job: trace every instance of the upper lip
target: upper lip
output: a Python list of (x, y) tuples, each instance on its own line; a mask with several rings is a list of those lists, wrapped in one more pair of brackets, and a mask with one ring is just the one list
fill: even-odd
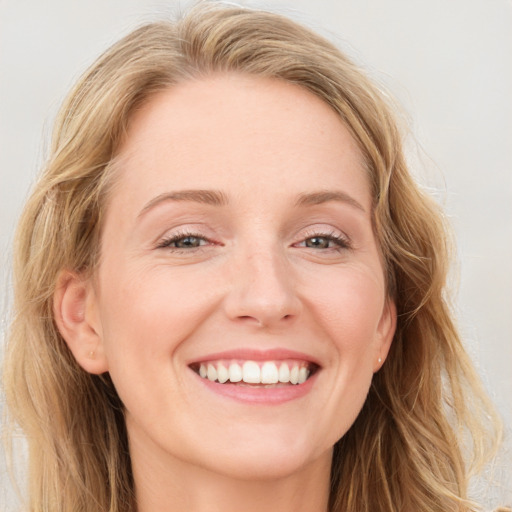
[(212, 353), (199, 357), (190, 361), (190, 364), (196, 364), (209, 361), (237, 359), (241, 360), (262, 361), (297, 360), (304, 361), (320, 366), (320, 362), (314, 356), (298, 351), (282, 348), (267, 349), (239, 348), (220, 352)]

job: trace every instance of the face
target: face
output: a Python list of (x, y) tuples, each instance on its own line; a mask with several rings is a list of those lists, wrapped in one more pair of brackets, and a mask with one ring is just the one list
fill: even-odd
[(387, 353), (394, 329), (394, 309), (387, 299), (382, 265), (372, 228), (369, 186), (358, 147), (336, 114), (323, 102), (297, 86), (266, 79), (227, 75), (184, 84), (159, 94), (135, 114), (120, 154), (117, 181), (108, 204), (102, 238), (102, 260), (88, 299), (87, 314), (96, 333), (103, 371), (109, 371), (125, 407), (131, 449), (163, 464), (178, 462), (220, 473), (255, 478), (288, 475), (312, 465), (330, 460), (334, 443), (349, 429), (362, 407), (374, 373)]

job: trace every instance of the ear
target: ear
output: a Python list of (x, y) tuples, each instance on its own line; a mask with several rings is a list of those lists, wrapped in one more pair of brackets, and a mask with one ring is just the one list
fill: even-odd
[(108, 371), (108, 364), (105, 356), (100, 324), (96, 314), (97, 303), (93, 287), (89, 280), (74, 272), (63, 270), (59, 276), (53, 300), (54, 317), (59, 330), (76, 360), (83, 369), (92, 374), (100, 374)]
[(389, 297), (388, 297), (384, 306), (382, 315), (378, 327), (378, 332), (375, 358), (373, 371), (376, 372), (381, 368), (388, 354), (396, 330), (397, 316), (396, 303)]

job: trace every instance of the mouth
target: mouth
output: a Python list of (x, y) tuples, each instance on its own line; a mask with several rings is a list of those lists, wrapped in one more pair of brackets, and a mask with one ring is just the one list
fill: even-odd
[(193, 363), (189, 365), (192, 370), (203, 379), (220, 384), (237, 386), (273, 388), (277, 387), (298, 386), (309, 380), (319, 369), (318, 365), (310, 361), (289, 359), (281, 360), (267, 360), (263, 361), (234, 359), (217, 359)]

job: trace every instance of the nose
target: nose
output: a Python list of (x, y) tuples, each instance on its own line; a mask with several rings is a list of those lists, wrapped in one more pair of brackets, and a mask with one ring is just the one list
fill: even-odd
[(240, 259), (234, 264), (230, 273), (231, 285), (224, 301), (225, 312), (230, 319), (269, 328), (283, 326), (293, 321), (300, 313), (302, 306), (301, 300), (297, 294), (297, 281), (294, 277), (292, 268), (284, 256), (268, 251), (260, 251), (249, 254), (241, 255)]

